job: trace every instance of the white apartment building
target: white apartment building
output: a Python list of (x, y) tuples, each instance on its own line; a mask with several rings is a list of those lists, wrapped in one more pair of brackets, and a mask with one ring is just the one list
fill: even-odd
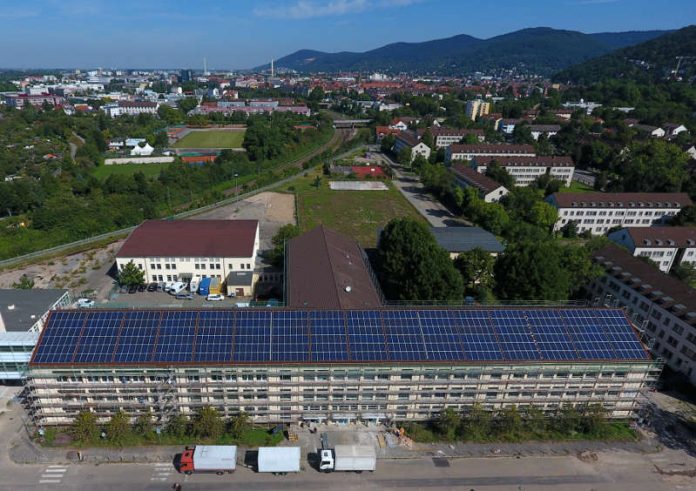
[(696, 297), (693, 289), (681, 281), (657, 270), (654, 266), (640, 260), (618, 246), (610, 245), (597, 251), (594, 255), (595, 262), (604, 268), (606, 274), (593, 282), (591, 292), (597, 301), (613, 307), (623, 307), (629, 316), (642, 333), (644, 339), (655, 356), (662, 358), (668, 367), (683, 374), (696, 386)]
[(131, 261), (144, 272), (146, 282), (179, 281), (188, 281), (192, 279), (215, 278), (224, 281), (231, 272), (253, 272), (255, 268), (255, 260), (259, 246), (259, 225), (257, 220), (148, 220), (134, 230), (116, 255), (116, 263), (119, 271)]
[(468, 101), (466, 105), (466, 116), (473, 121), (476, 121), (479, 117), (484, 116), (490, 113), (491, 104), (480, 99), (475, 99), (477, 100)]
[(484, 174), (491, 162), (495, 161), (509, 173), (515, 180), (515, 186), (528, 186), (543, 175), (548, 174), (553, 178), (562, 181), (566, 187), (571, 185), (573, 174), (575, 168), (572, 158), (565, 156), (510, 157), (506, 156), (496, 157), (488, 156), (482, 156), (473, 158), (473, 163), (477, 171)]
[(587, 231), (594, 235), (602, 235), (612, 228), (617, 227), (648, 227), (667, 223), (670, 219), (678, 214), (681, 209), (693, 204), (687, 193), (611, 193), (589, 192), (587, 193), (554, 193), (547, 198), (548, 202), (558, 209), (558, 220), (554, 227), (554, 231), (559, 231), (567, 224), (572, 221), (576, 223), (578, 234)]
[[(225, 418), (245, 411), (254, 422), (284, 423), (332, 421), (336, 423), (430, 420), (447, 407), (460, 411), (479, 403), (489, 411), (532, 405), (550, 414), (567, 404), (580, 407), (599, 401), (613, 418), (630, 418), (639, 407), (641, 392), (650, 387), (661, 367), (651, 358), (622, 311), (614, 309), (545, 309), (541, 308), (441, 309), (217, 309), (54, 312), (31, 360), (27, 383), (29, 409), (37, 425), (68, 424), (81, 410), (90, 409), (103, 421), (120, 409), (133, 418), (150, 411), (162, 422), (176, 414), (191, 415), (205, 405), (216, 407)], [(109, 335), (96, 334), (109, 329)]]
[(118, 103), (106, 104), (100, 108), (110, 117), (118, 117), (124, 115), (130, 115), (132, 116), (142, 114), (157, 114), (157, 110), (159, 106), (159, 103), (146, 101), (119, 101)]
[[(431, 127), (429, 129), (433, 137), (433, 141), (436, 149), (445, 148), (453, 144), (461, 143), (462, 139), (470, 135), (475, 136), (479, 143), (485, 142), (485, 135), (482, 129), (463, 129), (444, 127)], [(419, 137), (426, 131), (424, 130), (419, 130)]]
[(446, 150), (446, 161), (450, 162), (458, 160), (467, 160), (471, 161), (477, 157), (524, 157), (522, 156), (532, 157), (536, 156), (535, 150), (532, 145), (522, 144), (452, 144)]
[(408, 148), (411, 153), (410, 161), (413, 162), (419, 154), (428, 160), (431, 154), (431, 150), (425, 143), (418, 141), (418, 137), (406, 131), (397, 135), (395, 141), (393, 148), (393, 152), (398, 155), (404, 148)]
[(609, 239), (625, 247), (636, 257), (647, 257), (657, 264), (661, 271), (667, 273), (676, 265), (688, 263), (696, 264), (696, 227), (628, 227), (608, 234)]

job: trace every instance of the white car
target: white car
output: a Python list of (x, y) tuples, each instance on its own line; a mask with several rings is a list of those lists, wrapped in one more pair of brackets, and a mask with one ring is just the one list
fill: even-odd
[(207, 301), (222, 301), (225, 299), (224, 295), (220, 294), (208, 294), (206, 298)]
[(94, 306), (95, 305), (95, 301), (91, 299), (85, 298), (79, 298), (76, 302), (76, 307), (81, 308), (90, 308)]

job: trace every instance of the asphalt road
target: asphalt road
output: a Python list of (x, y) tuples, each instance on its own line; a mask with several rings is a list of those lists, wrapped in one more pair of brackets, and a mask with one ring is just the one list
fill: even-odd
[(323, 474), (309, 468), (296, 475), (278, 476), (257, 474), (246, 468), (240, 468), (232, 475), (219, 476), (206, 474), (187, 476), (179, 475), (170, 464), (111, 464), (98, 466), (83, 464), (68, 465), (18, 466), (13, 464), (0, 466), (1, 479), (0, 490), (14, 491), (27, 490), (146, 490), (150, 491), (169, 490), (174, 483), (181, 483), (182, 491), (240, 489), (255, 491), (284, 489), (291, 490), (332, 490), (353, 491), (423, 489), (435, 491), (455, 489), (474, 490), (545, 490), (584, 491), (595, 490), (658, 491), (679, 488), (668, 485), (648, 466), (631, 457), (618, 465), (614, 462), (609, 465), (584, 463), (573, 457), (552, 457), (521, 459), (464, 459), (448, 461), (446, 468), (429, 459), (388, 461), (379, 460), (377, 472), (360, 474), (347, 473)]

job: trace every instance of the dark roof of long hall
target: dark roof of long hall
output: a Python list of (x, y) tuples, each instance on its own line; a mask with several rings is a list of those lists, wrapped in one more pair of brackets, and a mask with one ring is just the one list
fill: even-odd
[(128, 258), (151, 257), (252, 257), (258, 225), (258, 220), (203, 220), (149, 220), (144, 222), (134, 230), (118, 252), (117, 257)]
[(595, 308), (552, 309), (548, 308), (447, 308), (356, 310), (224, 309), (203, 308), (195, 310), (112, 310), (90, 309), (55, 311), (51, 313), (32, 356), (29, 367), (152, 366), (334, 364), (379, 364), (578, 363), (614, 362), (619, 363), (650, 362), (650, 357), (622, 310)]
[(479, 227), (432, 227), (431, 230), (438, 244), (447, 251), (451, 253), (466, 252), (470, 251), (476, 248), (480, 248), (490, 253), (500, 253), (504, 251), (504, 247), (493, 234)]
[(288, 241), (286, 259), (286, 272), (287, 276), (286, 301), (287, 305), (294, 308), (348, 309), (353, 308), (379, 308), (382, 304), (381, 297), (374, 283), (363, 251), (355, 240), (319, 225), (312, 230)]

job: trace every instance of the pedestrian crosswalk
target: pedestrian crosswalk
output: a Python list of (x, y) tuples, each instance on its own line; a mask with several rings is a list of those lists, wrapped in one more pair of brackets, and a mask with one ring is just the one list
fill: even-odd
[(171, 463), (158, 463), (154, 465), (153, 474), (150, 480), (155, 481), (164, 482), (168, 480), (172, 472), (173, 468)]
[(39, 484), (60, 484), (67, 470), (66, 467), (58, 465), (49, 465), (43, 472), (40, 477)]

